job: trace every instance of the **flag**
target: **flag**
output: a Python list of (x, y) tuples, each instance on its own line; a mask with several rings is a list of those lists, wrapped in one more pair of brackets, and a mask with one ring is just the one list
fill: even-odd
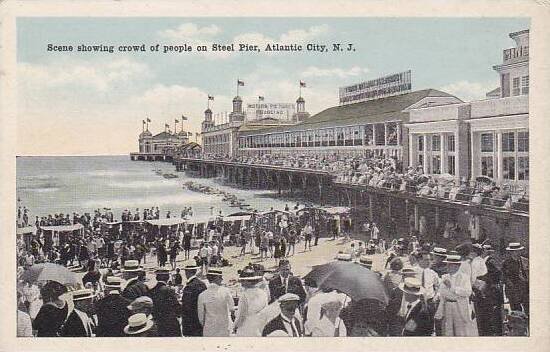
[(169, 124), (165, 124), (165, 128), (169, 128), (170, 127)]
[(306, 83), (305, 82), (300, 80), (299, 85), (300, 83), (300, 87), (305, 88), (306, 87)]
[(238, 86), (244, 86), (244, 81), (238, 80), (237, 81)]
[(195, 135), (196, 136), (198, 137), (200, 134), (201, 133), (196, 132)]
[(264, 97), (262, 96), (258, 96), (258, 100), (260, 101), (264, 101)]
[(208, 95), (208, 100), (212, 100), (213, 101), (214, 100), (214, 96), (212, 96)]
[(142, 120), (142, 124), (146, 124), (146, 121), (144, 120)]
[(146, 120), (149, 124), (151, 121), (148, 117)]
[(182, 118), (182, 122), (183, 121), (187, 120), (187, 116), (186, 118), (183, 114), (181, 120)]
[(178, 119), (175, 119), (175, 122), (176, 124), (180, 122), (179, 121)]

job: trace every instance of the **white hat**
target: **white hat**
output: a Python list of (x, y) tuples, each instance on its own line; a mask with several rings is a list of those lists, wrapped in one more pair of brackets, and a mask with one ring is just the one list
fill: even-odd
[(153, 321), (147, 316), (143, 313), (139, 313), (133, 315), (128, 318), (128, 325), (125, 326), (124, 331), (127, 335), (134, 335), (139, 334), (148, 330), (153, 326)]
[(116, 289), (121, 289), (122, 285), (124, 280), (122, 278), (115, 276), (108, 276), (106, 280), (107, 281), (105, 285), (103, 285), (107, 288)]
[(462, 257), (459, 255), (447, 255), (445, 260), (443, 261), (444, 263), (453, 264), (461, 264), (462, 262)]
[(424, 292), (424, 288), (423, 288), (420, 280), (416, 278), (405, 278), (403, 282), (399, 284), (399, 287), (403, 292), (415, 295), (422, 295)]
[(433, 255), (439, 256), (446, 257), (447, 253), (447, 250), (444, 248), (438, 247), (434, 247), (431, 253)]
[(74, 291), (71, 292), (73, 301), (78, 301), (95, 297), (95, 294), (93, 290), (92, 289), (88, 289), (84, 288), (86, 289), (82, 289)]
[(297, 295), (293, 293), (287, 293), (278, 298), (278, 302), (282, 302), (295, 301), (300, 301), (300, 297)]
[(523, 250), (525, 247), (521, 245), (521, 244), (517, 242), (512, 242), (514, 243), (509, 243), (508, 247), (506, 247), (506, 250), (509, 251), (514, 251)]
[(126, 272), (130, 272), (139, 271), (143, 270), (143, 268), (139, 266), (139, 264), (138, 260), (126, 260), (124, 263), (124, 268), (123, 266), (122, 271)]
[(336, 258), (339, 261), (351, 261), (352, 259), (352, 258), (351, 254), (343, 253), (339, 253)]

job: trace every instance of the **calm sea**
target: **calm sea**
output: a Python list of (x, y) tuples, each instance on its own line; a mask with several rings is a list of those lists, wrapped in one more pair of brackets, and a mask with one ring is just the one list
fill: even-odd
[[(221, 185), (220, 180), (191, 178), (176, 172), (174, 166), (169, 163), (158, 162), (130, 161), (128, 156), (98, 156), (80, 157), (17, 157), (17, 194), (20, 206), (25, 206), (30, 209), (31, 221), (35, 215), (40, 216), (57, 213), (91, 212), (95, 209), (111, 208), (118, 218), (124, 209), (136, 210), (154, 206), (160, 208), (162, 218), (170, 210), (174, 216), (179, 216), (184, 206), (193, 206), (194, 218), (205, 219), (221, 210), (225, 215), (239, 211), (239, 208), (229, 207), (220, 196), (202, 194), (183, 189), (183, 183), (190, 180), (231, 192), (259, 211), (266, 210), (273, 206), (276, 210), (284, 208), (286, 202), (276, 199), (266, 198), (268, 191), (250, 191), (235, 189)], [(178, 179), (165, 179), (153, 171), (158, 169), (179, 175)]]

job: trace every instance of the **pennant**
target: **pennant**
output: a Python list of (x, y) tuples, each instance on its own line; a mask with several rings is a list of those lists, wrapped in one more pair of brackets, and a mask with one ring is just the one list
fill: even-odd
[(208, 95), (208, 100), (214, 101), (212, 100), (214, 100), (214, 96), (212, 96)]
[(174, 120), (176, 124), (180, 122), (178, 121), (180, 120), (176, 119)]
[(238, 80), (237, 81), (238, 86), (244, 86), (244, 81)]
[(148, 117), (146, 120), (149, 124), (151, 121)]
[(187, 116), (186, 118), (183, 114), (181, 118), (183, 122), (184, 121), (187, 120)]
[(263, 96), (259, 96), (258, 99), (260, 101), (264, 101), (264, 97)]
[(305, 88), (306, 87), (306, 83), (305, 82), (300, 80), (299, 85), (300, 83), (300, 87)]
[(165, 128), (169, 128), (170, 127), (169, 124), (165, 124)]

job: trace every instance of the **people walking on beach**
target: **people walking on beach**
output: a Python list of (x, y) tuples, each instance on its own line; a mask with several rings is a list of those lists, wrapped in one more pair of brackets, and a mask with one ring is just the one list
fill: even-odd
[(304, 251), (305, 251), (309, 248), (310, 252), (311, 250), (311, 243), (313, 231), (313, 228), (309, 222), (308, 224), (306, 224), (302, 231), (304, 239)]
[(286, 256), (290, 256), (291, 251), (293, 256), (295, 255), (295, 246), (297, 238), (296, 231), (297, 230), (291, 229), (289, 232), (287, 241), (288, 247), (287, 251)]
[(190, 258), (191, 244), (192, 236), (190, 231), (188, 230), (186, 230), (183, 237), (183, 245), (185, 260), (191, 259)]
[(170, 262), (172, 270), (175, 270), (176, 266), (176, 259), (180, 249), (179, 243), (176, 239), (171, 245), (170, 250)]

